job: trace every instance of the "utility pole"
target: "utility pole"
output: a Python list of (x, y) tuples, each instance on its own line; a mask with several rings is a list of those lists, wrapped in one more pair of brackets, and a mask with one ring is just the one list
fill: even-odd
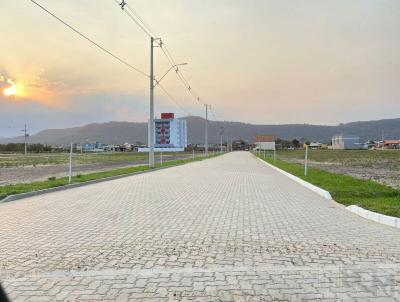
[(24, 154), (27, 155), (27, 138), (29, 135), (27, 132), (27, 126), (25, 123), (24, 128), (24, 129), (20, 131), (24, 132)]
[(304, 170), (304, 175), (307, 176), (308, 168), (308, 145), (306, 145), (305, 154)]
[(68, 180), (69, 178), (69, 183), (71, 183), (72, 179), (72, 162), (73, 146), (73, 142), (71, 142), (70, 147), (69, 162), (69, 175)]
[(150, 62), (150, 113), (148, 129), (148, 134), (149, 156), (149, 168), (154, 168), (154, 134), (155, 136), (154, 129), (154, 75), (154, 58), (153, 54), (154, 50), (154, 39), (155, 38), (151, 37)]
[(223, 141), (222, 143), (223, 137), (223, 128), (221, 125), (220, 130), (220, 151), (222, 154), (223, 150), (223, 144), (222, 146)]
[(208, 154), (208, 104), (205, 104), (206, 111), (205, 116), (206, 116), (205, 127), (205, 155), (207, 158)]

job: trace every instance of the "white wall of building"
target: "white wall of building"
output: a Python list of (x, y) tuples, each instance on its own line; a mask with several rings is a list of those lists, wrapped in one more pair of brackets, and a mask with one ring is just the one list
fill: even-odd
[[(155, 148), (154, 151), (157, 152), (181, 152), (185, 151), (185, 148)], [(140, 147), (139, 149), (138, 147), (138, 152), (147, 153), (149, 152), (149, 148), (145, 147)]]
[(255, 142), (256, 148), (260, 150), (275, 150), (275, 142)]
[(362, 149), (363, 147), (359, 142), (359, 138), (358, 136), (346, 135), (334, 135), (332, 138), (332, 149), (340, 150), (347, 149)]
[(186, 120), (180, 119), (172, 119), (170, 123), (170, 144), (171, 144), (175, 147), (179, 147), (183, 148), (187, 147), (187, 125)]
[[(172, 151), (184, 151), (180, 149), (183, 149), (187, 147), (187, 124), (186, 120), (180, 119), (155, 119), (155, 125), (154, 130), (155, 128), (154, 142), (156, 150), (160, 149), (170, 148), (175, 150)], [(161, 134), (164, 138), (166, 140), (166, 144), (158, 143), (156, 142), (160, 140)], [(164, 127), (163, 134), (161, 132), (160, 127)], [(165, 150), (161, 152), (166, 152)]]

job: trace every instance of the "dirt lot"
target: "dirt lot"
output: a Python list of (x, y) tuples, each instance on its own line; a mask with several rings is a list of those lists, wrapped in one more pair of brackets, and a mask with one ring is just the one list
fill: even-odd
[[(395, 188), (400, 189), (400, 150), (344, 150), (346, 151), (332, 150), (321, 151), (312, 149), (309, 153), (309, 166), (332, 172), (349, 175), (357, 178), (373, 180), (378, 182)], [(277, 151), (278, 158), (289, 162), (304, 163), (304, 150), (296, 150), (292, 151)]]
[[(34, 154), (26, 157), (21, 155), (0, 155), (0, 185), (32, 182), (33, 181), (46, 180), (50, 177), (64, 177), (68, 175), (68, 167), (69, 159), (67, 154)], [(134, 153), (104, 153), (102, 154), (74, 154), (73, 161), (73, 175), (84, 174), (94, 172), (105, 171), (120, 168), (148, 164), (148, 154)], [(163, 153), (163, 161), (188, 158), (192, 156), (192, 153), (171, 153), (167, 154)], [(156, 154), (156, 162), (160, 162), (160, 154)]]

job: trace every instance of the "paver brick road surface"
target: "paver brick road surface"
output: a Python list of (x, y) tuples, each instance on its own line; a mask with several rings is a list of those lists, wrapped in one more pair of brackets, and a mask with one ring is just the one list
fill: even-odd
[(0, 205), (0, 278), (12, 301), (72, 301), (77, 300), (100, 301), (290, 301), (400, 301), (400, 230), (363, 219), (347, 211), (335, 202), (326, 200), (273, 170), (247, 152), (234, 152), (217, 158), (144, 174), (30, 198)]

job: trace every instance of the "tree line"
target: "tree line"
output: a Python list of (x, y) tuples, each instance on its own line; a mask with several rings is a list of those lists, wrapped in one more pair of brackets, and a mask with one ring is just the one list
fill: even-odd
[[(23, 153), (25, 149), (25, 147), (24, 143), (9, 143), (7, 144), (0, 144), (0, 152), (7, 152), (14, 153), (12, 152), (19, 153)], [(39, 144), (30, 144), (28, 145), (27, 146), (27, 151), (31, 153), (51, 152), (52, 150), (51, 146), (47, 145)]]
[[(294, 139), (290, 141), (291, 140), (286, 140), (278, 138), (277, 137), (276, 144), (278, 149), (297, 148), (295, 149), (302, 147), (302, 144), (300, 140)], [(309, 142), (307, 141), (304, 142), (309, 145)], [(304, 141), (304, 140), (305, 139), (301, 140)]]

